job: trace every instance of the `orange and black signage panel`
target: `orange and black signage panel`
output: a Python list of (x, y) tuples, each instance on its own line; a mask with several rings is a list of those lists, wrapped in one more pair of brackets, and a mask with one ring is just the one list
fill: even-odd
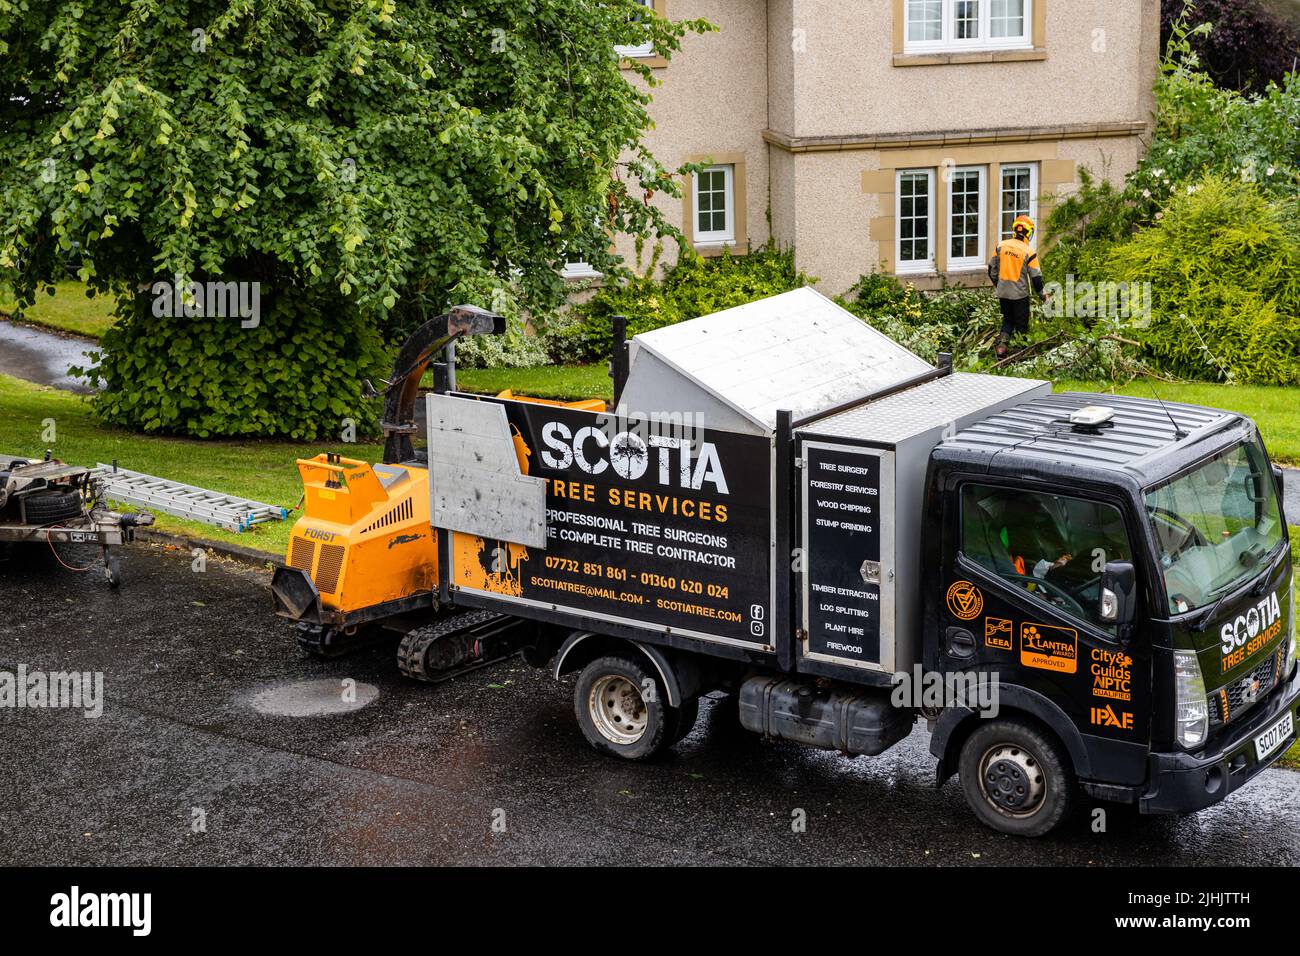
[(543, 551), (458, 534), (454, 580), (458, 585), (567, 609), (613, 616), (640, 625), (767, 646), (771, 644), (770, 447), (765, 438), (706, 429), (689, 422), (658, 423), (572, 409), (503, 401), (524, 472), (547, 481), (547, 549)]
[(992, 617), (986, 617), (985, 622), (985, 646), (993, 649), (1009, 651), (1013, 650), (1013, 622), (1008, 619)]

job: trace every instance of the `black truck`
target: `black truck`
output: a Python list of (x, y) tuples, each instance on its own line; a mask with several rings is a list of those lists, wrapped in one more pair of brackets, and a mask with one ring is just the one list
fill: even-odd
[(402, 640), (406, 672), (433, 677), (481, 656), (505, 619), (529, 662), (575, 678), (575, 713), (587, 740), (602, 753), (633, 760), (649, 759), (691, 732), (702, 693), (729, 691), (744, 728), (852, 755), (878, 755), (925, 722), (940, 784), (956, 773), (974, 814), (996, 830), (1033, 837), (1051, 831), (1083, 794), (1153, 813), (1191, 812), (1223, 799), (1277, 760), (1297, 738), (1296, 613), (1288, 532), (1280, 506), (1282, 480), (1250, 419), (1219, 410), (1108, 395), (1053, 394), (1048, 382), (956, 372), (945, 356), (933, 367), (807, 288), (639, 336), (615, 353), (616, 406), (608, 413), (444, 390), (427, 397), (430, 520), (437, 542), (435, 621)]

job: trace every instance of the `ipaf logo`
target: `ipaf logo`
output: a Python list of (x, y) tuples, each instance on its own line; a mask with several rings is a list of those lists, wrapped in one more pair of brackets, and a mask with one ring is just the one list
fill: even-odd
[[(1281, 632), (1282, 617), (1277, 593), (1275, 592), (1232, 620), (1224, 623), (1221, 628), (1222, 656), (1235, 658), (1233, 666), (1274, 638)], [(1246, 649), (1249, 642), (1250, 650)]]
[(1133, 714), (1129, 712), (1116, 712), (1112, 706), (1091, 707), (1091, 723), (1095, 726), (1131, 731), (1135, 728)]

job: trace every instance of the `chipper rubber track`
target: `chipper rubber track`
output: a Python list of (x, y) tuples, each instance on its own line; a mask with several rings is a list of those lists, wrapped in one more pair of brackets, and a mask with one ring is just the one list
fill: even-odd
[(427, 683), (437, 683), (506, 659), (518, 653), (526, 645), (536, 625), (529, 621), (488, 611), (467, 611), (408, 632), (401, 640), (397, 655), (399, 670), (408, 677)]

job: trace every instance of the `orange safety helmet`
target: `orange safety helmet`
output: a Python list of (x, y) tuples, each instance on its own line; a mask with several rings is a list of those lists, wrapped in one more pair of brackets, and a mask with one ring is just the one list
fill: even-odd
[(1013, 234), (1019, 230), (1023, 229), (1025, 233), (1025, 240), (1033, 237), (1036, 227), (1033, 219), (1027, 215), (1020, 215), (1015, 220), (1013, 224)]

